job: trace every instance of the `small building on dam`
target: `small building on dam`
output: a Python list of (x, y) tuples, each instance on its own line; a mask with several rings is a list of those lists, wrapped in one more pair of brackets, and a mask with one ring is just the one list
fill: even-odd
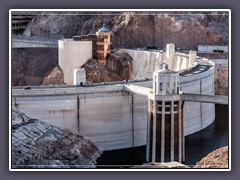
[[(184, 161), (184, 137), (201, 130), (210, 125), (215, 120), (215, 104), (204, 101), (199, 101), (197, 95), (214, 95), (214, 63), (204, 58), (198, 57), (195, 51), (191, 51), (187, 54), (176, 52), (174, 44), (166, 44), (166, 51), (152, 51), (137, 49), (119, 49), (118, 52), (126, 52), (133, 58), (132, 65), (131, 77), (128, 83), (124, 82), (115, 82), (90, 84), (86, 84), (86, 76), (85, 71), (81, 67), (88, 59), (101, 57), (99, 63), (105, 65), (107, 54), (111, 52), (111, 43), (112, 33), (105, 27), (95, 35), (92, 35), (65, 40), (59, 40), (59, 63), (64, 73), (64, 79), (67, 85), (52, 87), (34, 87), (30, 90), (24, 90), (13, 86), (12, 95), (12, 104), (32, 118), (40, 119), (63, 129), (69, 130), (74, 133), (79, 134), (89, 139), (93, 142), (102, 150), (112, 150), (147, 145), (147, 161)], [(190, 102), (188, 94), (194, 94), (195, 96)]]

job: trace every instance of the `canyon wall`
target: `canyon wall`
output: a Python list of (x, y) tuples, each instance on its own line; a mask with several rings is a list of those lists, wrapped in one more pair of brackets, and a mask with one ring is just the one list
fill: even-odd
[(70, 38), (75, 35), (95, 34), (98, 29), (101, 28), (103, 23), (113, 32), (113, 44), (115, 48), (123, 47), (127, 48), (131, 48), (151, 46), (156, 46), (164, 49), (167, 43), (174, 43), (178, 47), (185, 49), (197, 49), (198, 44), (209, 45), (216, 45), (226, 44), (228, 41), (228, 15), (221, 13), (214, 14), (208, 13), (198, 13), (190, 12), (186, 13), (180, 12), (112, 12), (105, 13), (103, 12), (97, 13), (80, 13), (82, 14), (67, 12), (63, 13), (42, 14), (34, 17), (31, 26), (31, 33), (35, 36), (41, 36), (58, 39), (63, 38)]

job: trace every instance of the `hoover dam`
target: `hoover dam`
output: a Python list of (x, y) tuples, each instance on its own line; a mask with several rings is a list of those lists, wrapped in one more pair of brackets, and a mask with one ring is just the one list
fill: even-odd
[[(146, 145), (147, 118), (148, 110), (147, 96), (127, 91), (125, 87), (125, 82), (113, 82), (108, 84), (100, 83), (86, 85), (82, 87), (76, 86), (44, 86), (34, 87), (30, 90), (24, 90), (20, 87), (13, 87), (12, 92), (12, 104), (22, 111), (30, 116), (47, 122), (58, 127), (80, 134), (96, 143), (101, 150), (109, 150)], [(180, 69), (180, 88), (183, 93), (206, 95), (214, 95), (214, 63), (206, 59), (197, 57), (192, 66), (188, 67), (183, 64), (189, 61), (189, 56), (176, 53), (176, 62), (181, 58), (186, 58), (180, 63), (176, 63), (175, 69)], [(186, 101), (184, 108), (184, 136), (188, 135), (203, 129), (212, 123), (215, 117), (215, 106), (213, 103), (195, 102)], [(148, 88), (152, 88), (152, 72), (154, 71), (155, 65), (159, 60), (158, 56), (160, 52), (154, 52), (122, 49), (121, 51), (127, 51), (133, 58), (133, 75), (135, 75), (136, 80), (129, 80), (129, 87), (136, 85)], [(180, 66), (185, 68), (179, 68)]]
[[(58, 38), (58, 39), (33, 36), (12, 35), (12, 49), (16, 64), (14, 68), (16, 84), (22, 85), (27, 82), (37, 85), (25, 86), (12, 86), (12, 106), (33, 119), (38, 119), (66, 131), (82, 136), (95, 144), (100, 151), (116, 150), (142, 146), (146, 146), (146, 160), (153, 162), (185, 161), (185, 136), (201, 131), (213, 123), (215, 118), (215, 104), (221, 104), (228, 105), (228, 96), (224, 93), (215, 95), (216, 89), (220, 87), (219, 79), (216, 87), (216, 72), (220, 75), (219, 66), (227, 67), (226, 59), (219, 59), (215, 61), (202, 57), (197, 53), (221, 52), (228, 53), (228, 46), (217, 45), (213, 46), (198, 46), (199, 52), (195, 50), (186, 50), (182, 51), (172, 43), (168, 42), (165, 49), (152, 46), (145, 48), (136, 48), (122, 47), (113, 49), (113, 44), (120, 37), (114, 37), (114, 33), (107, 28), (104, 22), (102, 28), (98, 29), (95, 34), (79, 35), (69, 38)], [(55, 65), (61, 70), (63, 82), (58, 85), (41, 85), (42, 76)], [(121, 81), (107, 81), (109, 73), (120, 77)], [(106, 72), (105, 78), (98, 78), (97, 83), (89, 83), (90, 78), (100, 76)], [(24, 60), (26, 53), (34, 57), (34, 50), (37, 50), (36, 58)], [(23, 64), (19, 71), (17, 61)], [(59, 28), (54, 25), (55, 30), (59, 33)], [(88, 21), (86, 21), (82, 30), (84, 33), (84, 27)], [(30, 30), (28, 25), (25, 31)], [(23, 31), (17, 30), (17, 34)], [(154, 38), (158, 36), (154, 32)], [(198, 44), (194, 41), (194, 47)], [(27, 64), (27, 68), (22, 67)], [(53, 56), (54, 61), (50, 60)], [(90, 72), (88, 67), (92, 68)]]

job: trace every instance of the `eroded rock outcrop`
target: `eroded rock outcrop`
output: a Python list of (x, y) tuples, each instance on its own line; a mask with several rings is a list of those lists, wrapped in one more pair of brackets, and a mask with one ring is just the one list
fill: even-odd
[(216, 65), (215, 68), (215, 94), (218, 95), (226, 95), (226, 96), (228, 95), (228, 91), (229, 87), (228, 86), (229, 82), (228, 77), (228, 65)]
[(113, 53), (108, 57), (106, 66), (104, 66), (98, 63), (97, 60), (93, 59), (90, 60), (85, 63), (82, 67), (86, 70), (86, 74), (87, 82), (90, 83), (109, 82), (126, 80), (130, 79), (130, 75), (132, 67), (132, 58), (126, 53)]
[(12, 79), (11, 84), (14, 86), (19, 86), (26, 85), (25, 78), (27, 67), (27, 62), (25, 58), (24, 60), (24, 57), (16, 51), (12, 51)]
[(116, 73), (120, 76), (121, 80), (126, 80), (130, 79), (130, 75), (132, 70), (132, 57), (130, 56), (126, 53), (111, 53), (107, 60), (107, 64), (106, 67), (108, 69), (112, 72)]
[(41, 85), (42, 79), (49, 71), (57, 65), (58, 59), (58, 50), (55, 48), (15, 48), (13, 49), (12, 50), (12, 58), (11, 56), (12, 64), (12, 84), (13, 86), (32, 85)]
[(64, 82), (64, 77), (63, 72), (59, 65), (58, 65), (55, 67), (44, 76), (42, 82), (43, 85), (56, 85), (63, 84)]
[(205, 157), (200, 160), (194, 167), (195, 168), (228, 168), (228, 146), (226, 146), (221, 148), (220, 148), (210, 153)]
[(95, 145), (90, 141), (82, 137), (83, 136), (73, 134), (62, 130), (45, 123), (38, 120), (28, 118), (26, 115), (13, 108), (12, 113), (12, 168), (95, 168), (96, 159), (100, 156), (101, 153)]
[(161, 48), (165, 48), (166, 44), (170, 42), (183, 49), (196, 49), (198, 44), (226, 44), (228, 41), (228, 18), (227, 14), (221, 13), (214, 14), (206, 13), (198, 13), (166, 12), (124, 12), (120, 13), (110, 12), (106, 13), (102, 12), (91, 15), (87, 13), (79, 15), (76, 13), (64, 13), (52, 14), (44, 13), (34, 17), (31, 27), (32, 35), (59, 39), (60, 38), (70, 38), (75, 35), (79, 35), (94, 34), (102, 25), (104, 23), (111, 29), (114, 35), (113, 43), (116, 48), (123, 47), (127, 47), (131, 48), (151, 46), (157, 46)]

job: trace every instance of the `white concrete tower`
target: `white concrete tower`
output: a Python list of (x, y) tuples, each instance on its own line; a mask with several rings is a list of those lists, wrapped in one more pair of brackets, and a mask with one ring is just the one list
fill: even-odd
[(153, 92), (149, 94), (148, 101), (148, 119), (147, 142), (147, 152), (146, 156), (147, 161), (156, 162), (168, 162), (173, 161), (184, 162), (184, 139), (183, 128), (182, 103), (181, 98), (179, 92), (179, 73), (168, 69), (168, 65), (164, 63), (163, 69), (154, 71), (153, 76)]
[(59, 40), (58, 43), (58, 63), (62, 70), (63, 70), (64, 78), (64, 82), (69, 85), (73, 85), (74, 83), (74, 78), (75, 74), (74, 70), (76, 69), (80, 69), (82, 65), (92, 58), (92, 41), (81, 41), (70, 39), (65, 39), (63, 40)]
[(155, 69), (153, 70), (157, 71), (155, 70), (160, 70), (161, 68), (162, 63), (163, 65), (163, 56), (164, 56), (162, 51), (160, 51), (157, 55), (156, 61), (155, 64)]
[(175, 45), (172, 43), (168, 44), (166, 46), (166, 58), (169, 69), (173, 69), (173, 67), (175, 59)]
[(194, 64), (196, 60), (196, 55), (197, 57), (196, 52), (197, 51), (189, 51), (189, 62), (188, 67), (192, 67)]

